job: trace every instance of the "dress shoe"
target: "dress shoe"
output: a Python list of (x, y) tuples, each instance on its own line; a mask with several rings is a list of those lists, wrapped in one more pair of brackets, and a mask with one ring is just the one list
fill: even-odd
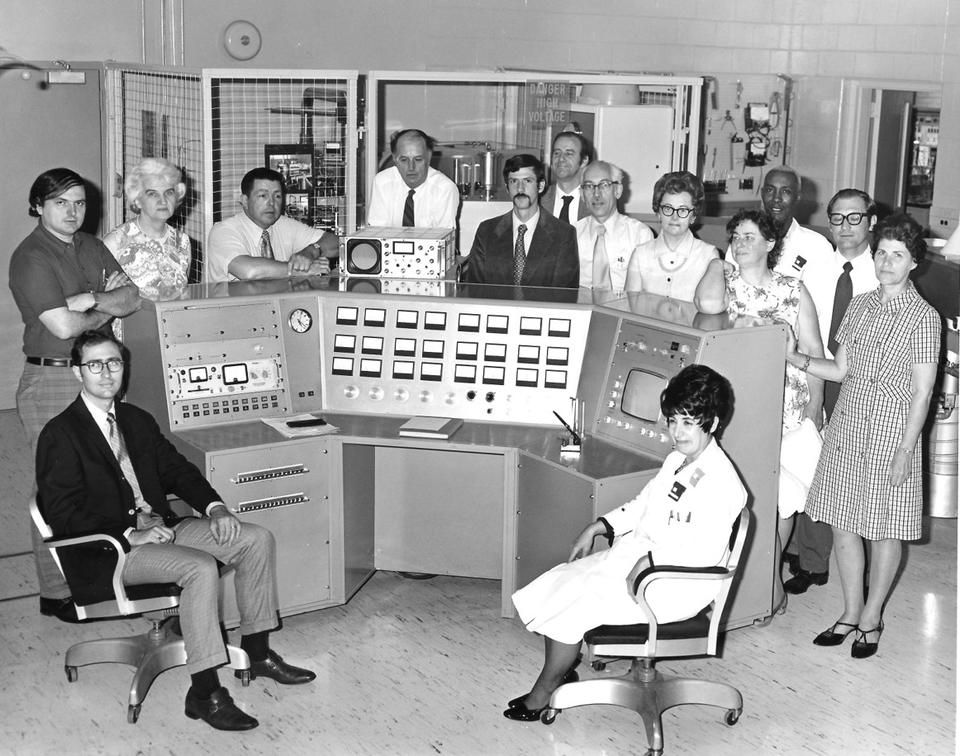
[[(841, 645), (850, 633), (857, 629), (856, 625), (839, 621), (836, 621), (833, 626), (822, 632), (813, 640), (813, 644), (818, 646), (829, 647)], [(839, 626), (850, 628), (844, 632), (836, 632)]]
[(202, 699), (194, 696), (192, 688), (187, 693), (185, 704), (185, 715), (192, 719), (201, 719), (212, 727), (219, 730), (234, 731), (249, 730), (258, 727), (258, 720), (246, 714), (235, 705), (229, 693), (224, 687), (220, 687), (212, 693), (208, 699)]
[[(579, 676), (575, 669), (571, 667), (561, 680), (561, 685), (569, 683), (574, 683), (579, 681)], [(526, 697), (527, 693), (521, 696), (508, 701), (508, 708), (512, 709), (520, 706)]]
[(40, 611), (42, 615), (53, 616), (65, 622), (76, 623), (82, 621), (77, 617), (76, 608), (71, 597), (55, 599), (40, 597)]
[[(856, 636), (851, 648), (851, 657), (857, 659), (863, 659), (872, 656), (877, 652), (880, 635), (882, 634), (884, 627), (882, 620), (877, 626), (871, 629), (863, 630), (858, 626), (856, 629)], [(877, 642), (866, 642), (866, 634), (877, 632)]]
[[(252, 680), (258, 677), (266, 677), (274, 680), (281, 684), (288, 685), (306, 684), (317, 678), (314, 672), (285, 663), (276, 652), (269, 650), (267, 658), (259, 661), (251, 661), (250, 670), (250, 679)], [(238, 669), (234, 673), (236, 677), (241, 678), (241, 673)]]
[(520, 702), (516, 706), (512, 706), (503, 712), (504, 717), (516, 721), (532, 722), (540, 719), (541, 714), (546, 707), (531, 709), (527, 707), (524, 703)]
[(797, 575), (800, 570), (799, 556), (796, 554), (786, 552), (782, 554), (782, 564), (786, 565), (790, 574), (793, 575)]
[(810, 572), (800, 568), (795, 576), (785, 582), (784, 587), (786, 592), (797, 595), (806, 592), (811, 585), (823, 586), (828, 582), (829, 572)]

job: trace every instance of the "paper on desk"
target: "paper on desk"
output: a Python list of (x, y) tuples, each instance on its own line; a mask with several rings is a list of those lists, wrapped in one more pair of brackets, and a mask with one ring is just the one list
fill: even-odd
[(339, 428), (328, 423), (323, 425), (315, 425), (300, 427), (288, 427), (287, 422), (303, 420), (310, 421), (318, 418), (309, 412), (296, 415), (279, 418), (261, 418), (264, 423), (273, 428), (286, 437), (291, 438), (297, 437), (327, 435), (339, 433)]

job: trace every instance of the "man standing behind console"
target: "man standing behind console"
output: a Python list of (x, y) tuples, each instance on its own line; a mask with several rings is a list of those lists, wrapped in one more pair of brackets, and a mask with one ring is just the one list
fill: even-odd
[[(270, 530), (240, 520), (230, 511), (199, 470), (172, 446), (146, 411), (114, 400), (121, 389), (130, 353), (112, 336), (90, 331), (80, 334), (72, 347), (74, 387), (80, 383), (80, 395), (41, 431), (37, 453), (38, 506), (56, 537), (105, 532), (120, 541), (127, 555), (121, 578), (126, 585), (174, 582), (181, 587), (179, 616), (192, 684), (186, 696), (185, 714), (224, 731), (256, 728), (258, 721), (237, 708), (227, 690), (221, 686), (216, 668), (228, 661), (219, 615), (219, 562), (234, 570), (242, 648), (250, 657), (250, 678), (266, 677), (286, 685), (309, 683), (316, 677), (311, 671), (291, 666), (269, 648), (268, 634), (279, 626), (274, 539)], [(86, 604), (110, 596), (116, 557), (110, 550), (82, 548), (62, 550), (61, 559), (68, 574), (77, 574), (88, 596), (76, 596)], [(201, 516), (180, 518), (170, 507), (167, 494), (176, 494)]]
[(419, 129), (408, 129), (394, 133), (390, 141), (390, 149), (395, 165), (378, 173), (374, 179), (367, 216), (367, 226), (401, 227), (455, 228), (460, 195), (456, 184), (441, 172), (429, 166), (433, 151), (433, 140)]
[(250, 170), (241, 181), (241, 212), (232, 217), (214, 224), (209, 234), (205, 265), (205, 280), (209, 282), (282, 278), (291, 276), (324, 275), (330, 270), (328, 258), (339, 255), (339, 244), (336, 236), (321, 229), (313, 228), (283, 215), (284, 199), (284, 181), (279, 172), (263, 167)]
[(576, 288), (579, 284), (579, 263), (575, 228), (540, 210), (539, 197), (544, 185), (544, 165), (532, 154), (519, 154), (507, 159), (503, 169), (503, 175), (513, 206), (512, 212), (483, 221), (478, 228), (462, 279), (466, 283)]
[(555, 183), (550, 185), (544, 193), (541, 202), (543, 209), (555, 217), (573, 225), (590, 215), (587, 203), (581, 195), (580, 189), (582, 172), (592, 159), (592, 150), (587, 140), (582, 136), (574, 132), (560, 132), (553, 140), (551, 159), (552, 177)]
[[(38, 218), (38, 224), (13, 252), (9, 269), (9, 285), (24, 322), (23, 345), (26, 361), (17, 391), (17, 410), (32, 451), (36, 450), (37, 439), (44, 425), (73, 401), (77, 384), (70, 370), (70, 351), (73, 338), (85, 330), (96, 329), (109, 334), (113, 318), (126, 316), (141, 307), (138, 290), (122, 270), (109, 250), (97, 239), (81, 230), (86, 210), (86, 191), (83, 179), (72, 170), (57, 167), (38, 176), (29, 192), (29, 214)], [(35, 527), (31, 526), (42, 613), (68, 621), (77, 621), (67, 586)]]
[(622, 194), (623, 171), (615, 165), (602, 161), (595, 161), (587, 166), (583, 173), (582, 190), (582, 204), (589, 210), (589, 216), (576, 223), (580, 265), (580, 287), (624, 291), (629, 262), (634, 251), (639, 246), (654, 239), (654, 233), (642, 222), (620, 213), (617, 204)]
[(814, 230), (801, 226), (794, 217), (801, 194), (801, 178), (798, 172), (789, 166), (782, 165), (768, 170), (760, 191), (761, 200), (764, 211), (772, 217), (783, 239), (781, 256), (774, 269), (782, 274), (803, 279), (806, 267), (809, 263), (825, 261), (831, 257), (832, 249), (826, 238)]
[[(839, 190), (830, 201), (827, 210), (830, 233), (837, 248), (827, 259), (809, 263), (804, 280), (816, 309), (826, 356), (832, 359), (838, 346), (834, 337), (852, 296), (874, 290), (878, 285), (870, 244), (870, 232), (877, 220), (875, 206), (869, 195), (857, 189), (848, 188)], [(784, 589), (791, 594), (802, 594), (812, 585), (824, 585), (828, 579), (829, 562), (833, 539), (832, 528), (821, 522), (814, 522), (803, 512), (797, 518), (792, 550), (796, 550), (796, 564), (789, 558), (794, 576), (784, 584)], [(824, 381), (824, 409), (829, 422), (839, 394), (840, 383)]]

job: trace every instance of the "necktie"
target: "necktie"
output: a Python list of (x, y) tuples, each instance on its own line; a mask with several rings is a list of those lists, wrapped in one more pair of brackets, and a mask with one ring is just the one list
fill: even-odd
[(134, 495), (135, 505), (137, 510), (138, 528), (147, 527), (152, 515), (152, 508), (144, 499), (123, 439), (120, 433), (114, 413), (110, 411), (107, 415), (109, 430), (109, 444), (119, 464), (124, 477), (130, 485)]
[(569, 213), (570, 206), (573, 200), (573, 196), (569, 195), (563, 195), (562, 200), (563, 204), (559, 214), (559, 219), (570, 224)]
[(852, 262), (846, 261), (843, 266), (843, 271), (837, 279), (830, 326), (828, 333), (828, 348), (835, 356), (840, 345), (834, 338), (852, 297), (852, 281), (850, 273), (852, 269)]
[(526, 229), (525, 224), (519, 224), (518, 229), (514, 252), (514, 257), (513, 276), (515, 285), (520, 285), (524, 271), (526, 254), (525, 249), (524, 236)]
[(410, 189), (407, 195), (404, 205), (402, 219), (402, 227), (415, 227), (414, 202), (415, 189)]
[(269, 259), (275, 259), (269, 234), (267, 229), (263, 229), (260, 242), (261, 250), (261, 257)]
[(592, 284), (594, 289), (612, 289), (612, 284), (609, 261), (607, 255), (605, 244), (605, 228), (602, 224), (597, 226), (597, 235), (594, 248), (592, 270)]

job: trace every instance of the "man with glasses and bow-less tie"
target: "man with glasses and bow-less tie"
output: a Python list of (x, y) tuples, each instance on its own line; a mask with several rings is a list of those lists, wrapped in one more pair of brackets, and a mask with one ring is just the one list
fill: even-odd
[[(828, 257), (811, 263), (807, 266), (803, 280), (813, 300), (819, 321), (822, 341), (828, 358), (833, 358), (838, 346), (835, 335), (852, 297), (875, 289), (878, 285), (870, 242), (870, 233), (877, 220), (875, 204), (867, 193), (855, 188), (845, 188), (837, 192), (828, 203), (827, 212), (830, 233), (836, 247)], [(804, 513), (798, 513), (791, 551), (796, 553), (786, 557), (792, 577), (783, 586), (791, 594), (802, 594), (814, 585), (824, 585), (827, 581), (833, 539), (831, 527), (821, 522), (814, 522)], [(824, 381), (824, 411), (829, 422), (839, 394), (840, 383)]]
[[(228, 691), (220, 684), (217, 668), (229, 660), (220, 626), (218, 561), (234, 570), (240, 620), (241, 648), (249, 654), (251, 678), (266, 677), (285, 685), (305, 684), (316, 678), (313, 672), (289, 665), (269, 647), (269, 634), (278, 624), (274, 535), (264, 528), (237, 519), (198, 470), (161, 433), (151, 414), (115, 399), (122, 391), (129, 352), (111, 335), (87, 330), (74, 341), (72, 373), (80, 383), (80, 396), (41, 430), (37, 452), (37, 504), (56, 537), (98, 532), (114, 536), (128, 552), (121, 578), (126, 585), (171, 582), (181, 587), (179, 616), (191, 680), (185, 703), (185, 715), (221, 730), (248, 730), (259, 723), (235, 705)], [(82, 576), (72, 582), (75, 601), (88, 604), (114, 595), (111, 586), (116, 559), (111, 550), (81, 547), (60, 552), (66, 574)], [(168, 503), (168, 494), (175, 494), (198, 513), (197, 517), (178, 517)]]
[(339, 255), (339, 242), (335, 235), (320, 229), (311, 227), (284, 215), (284, 178), (280, 173), (268, 168), (256, 168), (246, 173), (241, 182), (240, 213), (214, 224), (209, 234), (206, 256), (204, 280), (208, 282), (283, 278), (291, 276), (323, 275), (330, 271), (329, 259)]
[(605, 161), (595, 161), (585, 168), (581, 185), (581, 202), (590, 214), (576, 223), (577, 236), (580, 264), (580, 287), (624, 291), (628, 266), (635, 249), (654, 238), (653, 232), (642, 222), (619, 212), (617, 203), (623, 192), (623, 171), (618, 167)]
[(544, 166), (534, 155), (522, 153), (511, 157), (504, 164), (503, 175), (513, 207), (509, 213), (482, 222), (478, 228), (462, 277), (463, 283), (550, 287), (576, 289), (579, 284), (579, 261), (574, 227), (540, 211), (539, 197), (544, 185)]

